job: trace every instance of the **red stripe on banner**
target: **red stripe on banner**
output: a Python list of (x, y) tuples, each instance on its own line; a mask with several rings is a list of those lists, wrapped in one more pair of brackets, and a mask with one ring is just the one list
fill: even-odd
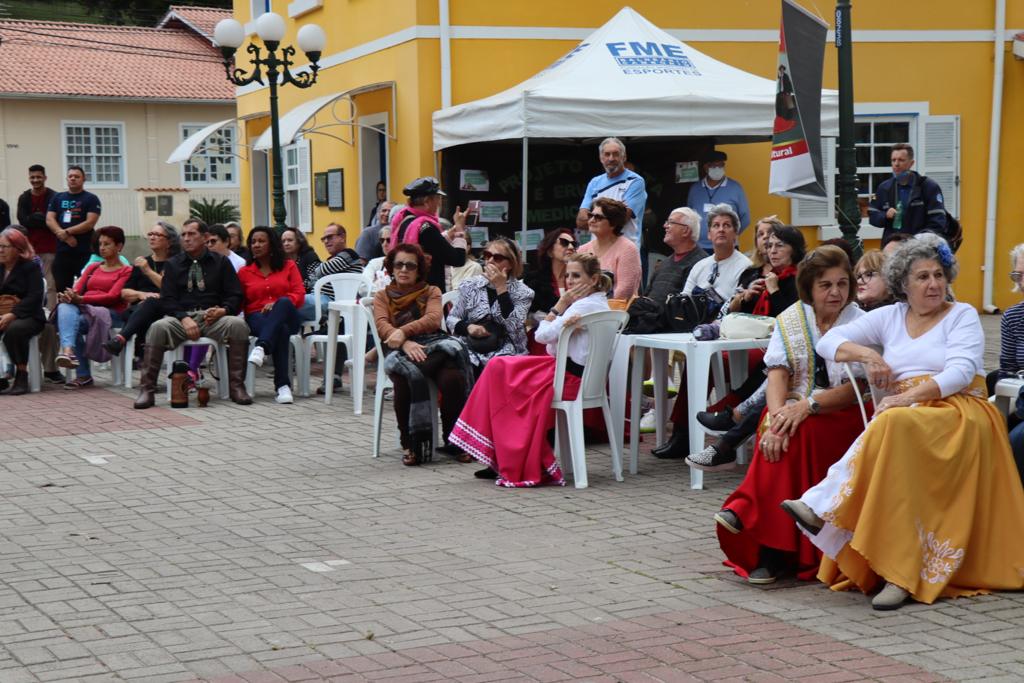
[(809, 148), (805, 139), (791, 143), (773, 146), (770, 159), (775, 160), (809, 153)]

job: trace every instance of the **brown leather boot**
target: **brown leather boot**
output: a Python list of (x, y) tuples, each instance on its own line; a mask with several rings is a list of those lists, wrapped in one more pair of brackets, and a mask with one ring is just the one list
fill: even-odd
[(245, 386), (245, 377), (247, 369), (247, 360), (249, 351), (247, 342), (241, 343), (233, 342), (228, 345), (227, 353), (229, 392), (230, 399), (235, 403), (241, 405), (250, 405), (253, 401), (246, 391)]
[(146, 409), (152, 407), (155, 401), (156, 384), (162, 365), (165, 349), (148, 344), (146, 344), (141, 367), (139, 393), (134, 403), (134, 409)]

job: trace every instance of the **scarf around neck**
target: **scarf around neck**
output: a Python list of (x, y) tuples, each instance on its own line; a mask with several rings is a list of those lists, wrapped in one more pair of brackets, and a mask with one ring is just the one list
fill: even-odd
[[(753, 310), (753, 314), (766, 316), (771, 315), (771, 308), (770, 295), (766, 287), (761, 293), (754, 306)], [(789, 265), (779, 269), (773, 269), (773, 272), (777, 275), (780, 282), (785, 279), (795, 276), (797, 269), (795, 265)]]
[(396, 327), (400, 327), (420, 318), (425, 311), (430, 295), (430, 285), (426, 282), (417, 282), (407, 288), (394, 283), (388, 285), (385, 289), (391, 322)]

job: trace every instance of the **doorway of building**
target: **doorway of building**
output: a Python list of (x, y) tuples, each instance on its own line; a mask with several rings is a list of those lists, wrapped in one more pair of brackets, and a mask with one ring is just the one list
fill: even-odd
[(270, 209), (271, 195), (269, 181), (269, 163), (268, 154), (263, 151), (250, 150), (251, 186), (252, 213), (253, 221), (252, 225), (247, 227), (271, 224), (271, 213)]
[(376, 189), (378, 182), (383, 181), (387, 190), (386, 198), (391, 198), (391, 189), (388, 179), (387, 112), (358, 117), (360, 135), (359, 139), (360, 149), (359, 161), (361, 206), (360, 217), (363, 226), (371, 224), (373, 220), (372, 211), (377, 203)]

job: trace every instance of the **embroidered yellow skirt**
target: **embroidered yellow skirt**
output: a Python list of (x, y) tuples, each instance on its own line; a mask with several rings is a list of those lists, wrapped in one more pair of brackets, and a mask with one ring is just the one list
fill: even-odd
[[(876, 416), (839, 462), (832, 465), (825, 479), (801, 497), (827, 524), (817, 535), (809, 537), (824, 555), (817, 577), (835, 590), (859, 589), (870, 593), (884, 579), (909, 591), (915, 600), (930, 604), (938, 598), (1024, 588), (1024, 492), (1008, 443), (1004, 419), (984, 398), (984, 382), (976, 376), (974, 384), (963, 393), (909, 407), (889, 409)], [(925, 376), (902, 382), (897, 393), (929, 378)]]

